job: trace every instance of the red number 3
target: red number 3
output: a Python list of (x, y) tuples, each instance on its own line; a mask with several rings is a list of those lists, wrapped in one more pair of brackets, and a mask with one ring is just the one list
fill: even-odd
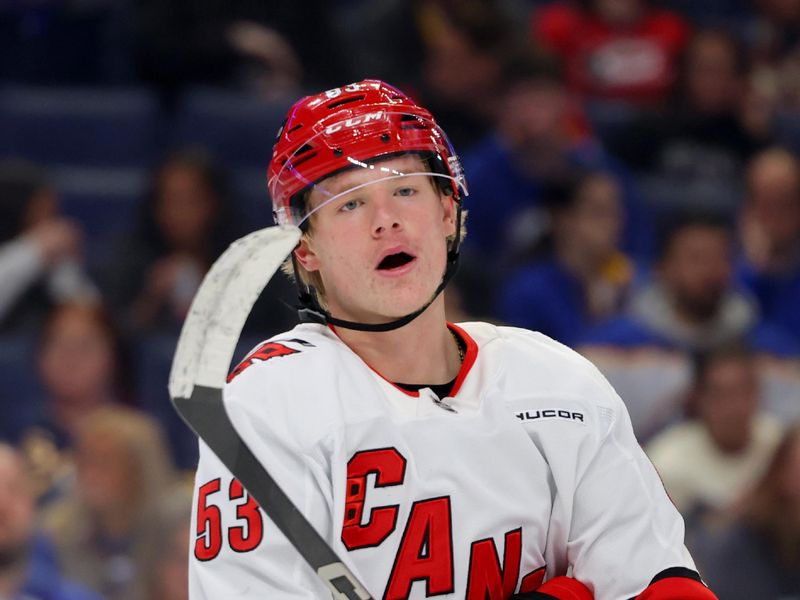
[[(223, 538), (222, 514), (218, 506), (209, 502), (209, 496), (220, 491), (221, 485), (220, 479), (216, 478), (199, 487), (198, 496), (196, 539), (194, 550), (195, 557), (201, 561), (208, 561), (216, 558), (222, 548)], [(257, 504), (244, 490), (240, 482), (233, 478), (228, 491), (228, 499), (232, 502), (245, 498), (243, 502), (236, 505), (236, 518), (241, 524), (227, 528), (228, 545), (236, 552), (248, 552), (254, 550), (260, 543), (263, 537), (263, 520)]]
[(228, 533), (229, 545), (235, 552), (248, 552), (254, 550), (262, 540), (263, 534), (263, 524), (258, 505), (244, 490), (242, 485), (237, 479), (233, 479), (230, 484), (229, 493), (230, 500), (234, 500), (244, 497), (247, 501), (237, 506), (236, 511), (237, 518), (245, 522), (247, 527), (239, 526), (229, 528)]

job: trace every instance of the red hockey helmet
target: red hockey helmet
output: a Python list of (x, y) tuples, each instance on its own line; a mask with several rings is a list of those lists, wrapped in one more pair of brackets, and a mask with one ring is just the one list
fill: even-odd
[(324, 179), (345, 169), (374, 167), (376, 160), (412, 153), (423, 156), (425, 167), (413, 173), (386, 172), (386, 178), (401, 177), (412, 174), (425, 174), (445, 179), (455, 198), (459, 200), (468, 193), (460, 163), (449, 141), (430, 113), (399, 90), (378, 80), (365, 80), (301, 99), (290, 109), (285, 122), (279, 131), (268, 170), (268, 184), (276, 221), (281, 224), (301, 225), (311, 213), (306, 205), (304, 193), (314, 188), (321, 191), (326, 199), (322, 205), (347, 192), (328, 193), (321, 184)]

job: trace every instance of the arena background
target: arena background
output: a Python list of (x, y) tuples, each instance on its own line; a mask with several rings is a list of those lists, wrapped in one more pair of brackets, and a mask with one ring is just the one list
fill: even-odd
[[(470, 192), (468, 230), (461, 271), (447, 290), (449, 319), (480, 319), (537, 329), (583, 352), (609, 377), (629, 408), (635, 431), (687, 523), (687, 542), (703, 574), (722, 600), (800, 598), (800, 94), (800, 3), (796, 0), (574, 0), (356, 0), (284, 2), (265, 0), (5, 0), (0, 7), (0, 441), (0, 596), (63, 599), (103, 597), (109, 600), (186, 599), (186, 561), (201, 524), (188, 523), (196, 440), (171, 409), (165, 385), (177, 334), (195, 289), (210, 264), (233, 238), (273, 223), (265, 176), (274, 137), (290, 104), (300, 96), (366, 78), (384, 79), (430, 107), (463, 159)], [(293, 325), (293, 289), (287, 280), (271, 281), (246, 326), (238, 357), (256, 342)]]

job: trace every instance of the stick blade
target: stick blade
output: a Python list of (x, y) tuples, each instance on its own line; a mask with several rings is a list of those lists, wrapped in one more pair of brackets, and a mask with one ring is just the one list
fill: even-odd
[(180, 335), (169, 378), (169, 391), (171, 398), (191, 398), (194, 385), (200, 385), (221, 389), (224, 385), (230, 363), (241, 331), (253, 305), (266, 285), (297, 244), (301, 234), (299, 228), (288, 226), (276, 226), (255, 231), (233, 242), (210, 268), (194, 298)]

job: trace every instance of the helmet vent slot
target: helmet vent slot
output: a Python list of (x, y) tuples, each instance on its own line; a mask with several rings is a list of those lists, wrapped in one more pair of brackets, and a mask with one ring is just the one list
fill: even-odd
[(403, 114), (400, 119), (401, 123), (401, 129), (407, 130), (410, 129), (429, 129), (428, 124), (421, 120), (418, 116), (409, 114)]
[(303, 123), (299, 123), (287, 131), (287, 133), (291, 133), (303, 127)]
[(295, 152), (293, 156), (288, 162), (290, 162), (292, 168), (296, 168), (299, 165), (316, 156), (317, 154), (313, 146), (306, 144), (299, 149)]
[(316, 156), (316, 152), (312, 152), (314, 153), (309, 153), (304, 156), (295, 158), (296, 159), (291, 160), (291, 167), (296, 168), (300, 165), (308, 160), (313, 158)]
[(327, 109), (333, 109), (349, 103), (360, 101), (366, 97), (363, 95), (358, 95), (360, 96), (355, 96), (344, 98), (340, 100), (334, 102), (327, 105)]

